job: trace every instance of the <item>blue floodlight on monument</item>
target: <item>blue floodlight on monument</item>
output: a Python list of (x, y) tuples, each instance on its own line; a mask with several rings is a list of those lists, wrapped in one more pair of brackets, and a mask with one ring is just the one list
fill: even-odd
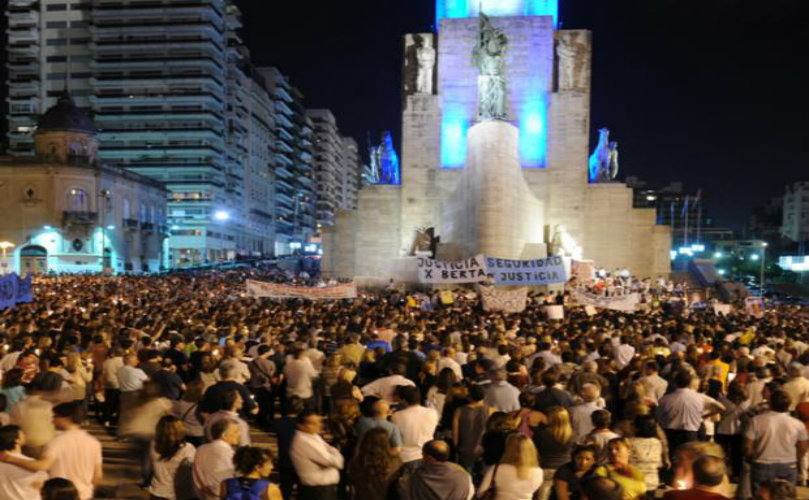
[(539, 85), (532, 86), (534, 95), (528, 96), (519, 112), (519, 147), (521, 164), (523, 168), (544, 168), (546, 158), (547, 108), (544, 93)]
[(467, 133), (469, 125), (461, 106), (453, 106), (448, 103), (445, 108), (442, 118), (441, 131), (441, 168), (464, 168), (466, 157)]
[(481, 5), (485, 13), (490, 16), (553, 16), (555, 28), (558, 24), (558, 0), (436, 0), (436, 26), (440, 25), (441, 18), (455, 18), (478, 17)]
[(384, 131), (381, 144), (376, 149), (376, 160), (381, 172), (379, 180), (376, 184), (397, 185), (401, 183), (399, 159), (393, 145), (392, 137), (389, 131)]

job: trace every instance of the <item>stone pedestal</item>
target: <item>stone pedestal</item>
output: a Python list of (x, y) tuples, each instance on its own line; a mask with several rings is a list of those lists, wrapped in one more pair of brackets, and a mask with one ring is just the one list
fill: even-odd
[(443, 243), (454, 244), (461, 248), (466, 257), (481, 253), (493, 257), (513, 259), (524, 258), (526, 250), (535, 255), (539, 245), (543, 244), (543, 225), (541, 204), (528, 187), (522, 172), (518, 150), (519, 130), (511, 124), (500, 121), (486, 121), (472, 126), (468, 133), (466, 167), (455, 190), (443, 207), (440, 235)]

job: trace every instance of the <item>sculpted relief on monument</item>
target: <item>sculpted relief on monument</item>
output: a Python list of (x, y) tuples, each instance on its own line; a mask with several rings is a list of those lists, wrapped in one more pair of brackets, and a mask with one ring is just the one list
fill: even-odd
[(423, 94), (430, 95), (435, 93), (435, 74), (436, 52), (434, 35), (430, 33), (423, 33), (419, 34), (408, 34), (405, 38), (405, 54), (404, 83), (406, 95), (417, 94)]
[(589, 42), (587, 32), (574, 30), (561, 30), (556, 33), (556, 52), (558, 63), (557, 70), (559, 90), (586, 90), (589, 85), (589, 52), (588, 48)]

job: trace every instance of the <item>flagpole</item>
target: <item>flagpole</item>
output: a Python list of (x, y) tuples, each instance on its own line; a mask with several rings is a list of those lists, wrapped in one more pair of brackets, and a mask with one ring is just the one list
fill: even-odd
[(688, 194), (686, 197), (684, 204), (685, 219), (684, 220), (684, 245), (682, 246), (688, 247), (688, 217), (689, 213)]

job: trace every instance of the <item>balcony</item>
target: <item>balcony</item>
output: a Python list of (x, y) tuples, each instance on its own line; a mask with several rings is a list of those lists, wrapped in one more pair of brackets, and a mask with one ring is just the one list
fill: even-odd
[(140, 225), (138, 220), (136, 219), (123, 219), (123, 225), (126, 229), (130, 231), (134, 231), (138, 230)]
[(9, 26), (16, 28), (25, 27), (37, 27), (39, 20), (39, 12), (35, 11), (30, 11), (28, 12), (14, 12), (9, 14), (8, 17)]
[(62, 227), (73, 226), (92, 226), (98, 219), (96, 212), (88, 211), (63, 211), (62, 222)]

